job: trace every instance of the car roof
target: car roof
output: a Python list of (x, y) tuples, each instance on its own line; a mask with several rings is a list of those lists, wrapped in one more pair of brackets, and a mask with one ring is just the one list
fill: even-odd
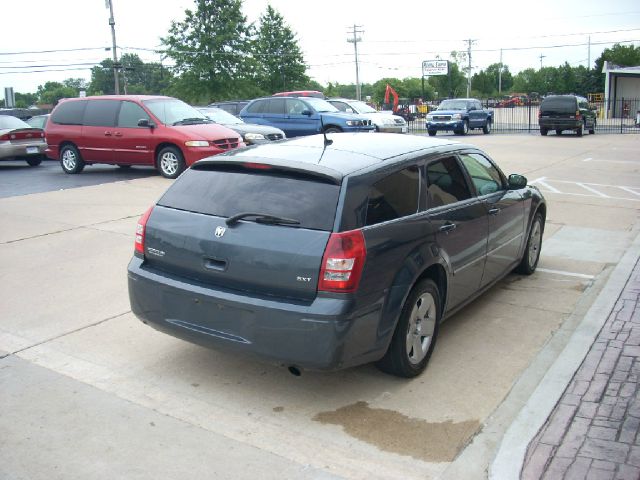
[(266, 164), (293, 170), (311, 172), (340, 181), (343, 177), (363, 169), (391, 161), (412, 152), (428, 153), (466, 147), (473, 148), (451, 140), (435, 139), (421, 136), (380, 133), (339, 133), (326, 136), (333, 142), (325, 147), (323, 134), (295, 138), (276, 143), (264, 144), (236, 150), (202, 160), (198, 164), (245, 164), (249, 163)]
[(133, 100), (140, 101), (158, 99), (165, 99), (178, 100), (174, 97), (155, 95), (101, 95), (99, 96), (88, 96), (86, 97), (68, 98), (62, 100), (66, 102), (68, 101), (91, 100)]

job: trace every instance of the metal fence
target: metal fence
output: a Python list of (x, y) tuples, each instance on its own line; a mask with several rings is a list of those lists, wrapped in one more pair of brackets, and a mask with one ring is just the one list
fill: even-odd
[[(627, 134), (640, 133), (640, 99), (627, 99), (605, 100), (597, 102), (591, 102), (590, 106), (596, 111), (596, 133), (620, 133)], [(527, 132), (534, 133), (539, 131), (538, 118), (540, 101), (525, 101), (518, 103), (512, 103), (507, 106), (499, 106), (498, 102), (486, 99), (481, 101), (485, 107), (493, 111), (493, 118), (492, 133), (522, 133)], [(416, 115), (408, 120), (409, 132), (414, 133), (426, 133), (425, 118), (416, 111)]]

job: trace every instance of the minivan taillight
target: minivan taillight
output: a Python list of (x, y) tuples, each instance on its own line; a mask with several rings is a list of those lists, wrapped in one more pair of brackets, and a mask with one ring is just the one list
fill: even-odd
[(136, 227), (135, 244), (135, 252), (144, 255), (144, 248), (146, 229), (146, 225), (152, 211), (153, 205), (141, 216), (138, 222)]
[(355, 230), (331, 234), (327, 243), (323, 257), (320, 272), (318, 290), (323, 291), (345, 293), (353, 292), (357, 289), (366, 258), (366, 247), (364, 237), (361, 230)]

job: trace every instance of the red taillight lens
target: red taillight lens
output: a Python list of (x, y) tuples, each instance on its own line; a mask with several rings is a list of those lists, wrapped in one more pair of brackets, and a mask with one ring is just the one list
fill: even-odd
[(10, 140), (10, 135), (8, 134), (2, 134), (4, 135), (0, 135), (0, 141), (6, 141)]
[(153, 205), (141, 216), (138, 222), (136, 227), (135, 244), (135, 252), (144, 255), (144, 248), (146, 229), (146, 225), (152, 211)]
[(323, 291), (345, 293), (353, 292), (357, 289), (366, 258), (366, 247), (362, 230), (354, 230), (349, 232), (332, 233), (327, 244), (322, 261), (318, 286), (318, 290)]

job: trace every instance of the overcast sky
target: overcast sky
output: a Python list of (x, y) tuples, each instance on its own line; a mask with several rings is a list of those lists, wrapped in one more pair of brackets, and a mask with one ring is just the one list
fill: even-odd
[[(475, 72), (499, 61), (501, 48), (505, 65), (514, 73), (529, 67), (558, 66), (567, 61), (573, 66), (587, 65), (590, 54), (591, 65), (604, 49), (616, 42), (633, 41), (636, 46), (640, 45), (640, 3), (636, 0), (587, 1), (583, 0), (540, 0), (536, 2), (492, 1), (415, 1), (393, 2), (342, 0), (307, 1), (303, 0), (244, 0), (244, 14), (254, 23), (270, 4), (281, 13), (297, 37), (312, 78), (325, 85), (329, 82), (355, 83), (354, 46), (346, 41), (354, 24), (364, 31), (358, 44), (361, 82), (370, 83), (384, 77), (421, 77), (421, 61), (440, 57), (447, 58), (452, 50), (467, 50), (466, 39), (473, 39), (472, 64)], [(60, 81), (70, 77), (90, 78), (90, 67), (110, 56), (111, 34), (108, 22), (109, 13), (104, 0), (30, 0), (27, 4), (28, 16), (20, 9), (10, 21), (11, 10), (5, 9), (0, 34), (0, 97), (4, 97), (4, 87), (12, 86), (16, 92), (35, 92), (38, 86), (50, 80)], [(117, 42), (120, 53), (136, 53), (145, 61), (159, 61), (160, 55), (140, 49), (160, 49), (160, 37), (165, 35), (172, 20), (183, 20), (185, 8), (194, 8), (194, 0), (113, 0)], [(44, 50), (87, 49), (82, 51), (50, 52)]]

